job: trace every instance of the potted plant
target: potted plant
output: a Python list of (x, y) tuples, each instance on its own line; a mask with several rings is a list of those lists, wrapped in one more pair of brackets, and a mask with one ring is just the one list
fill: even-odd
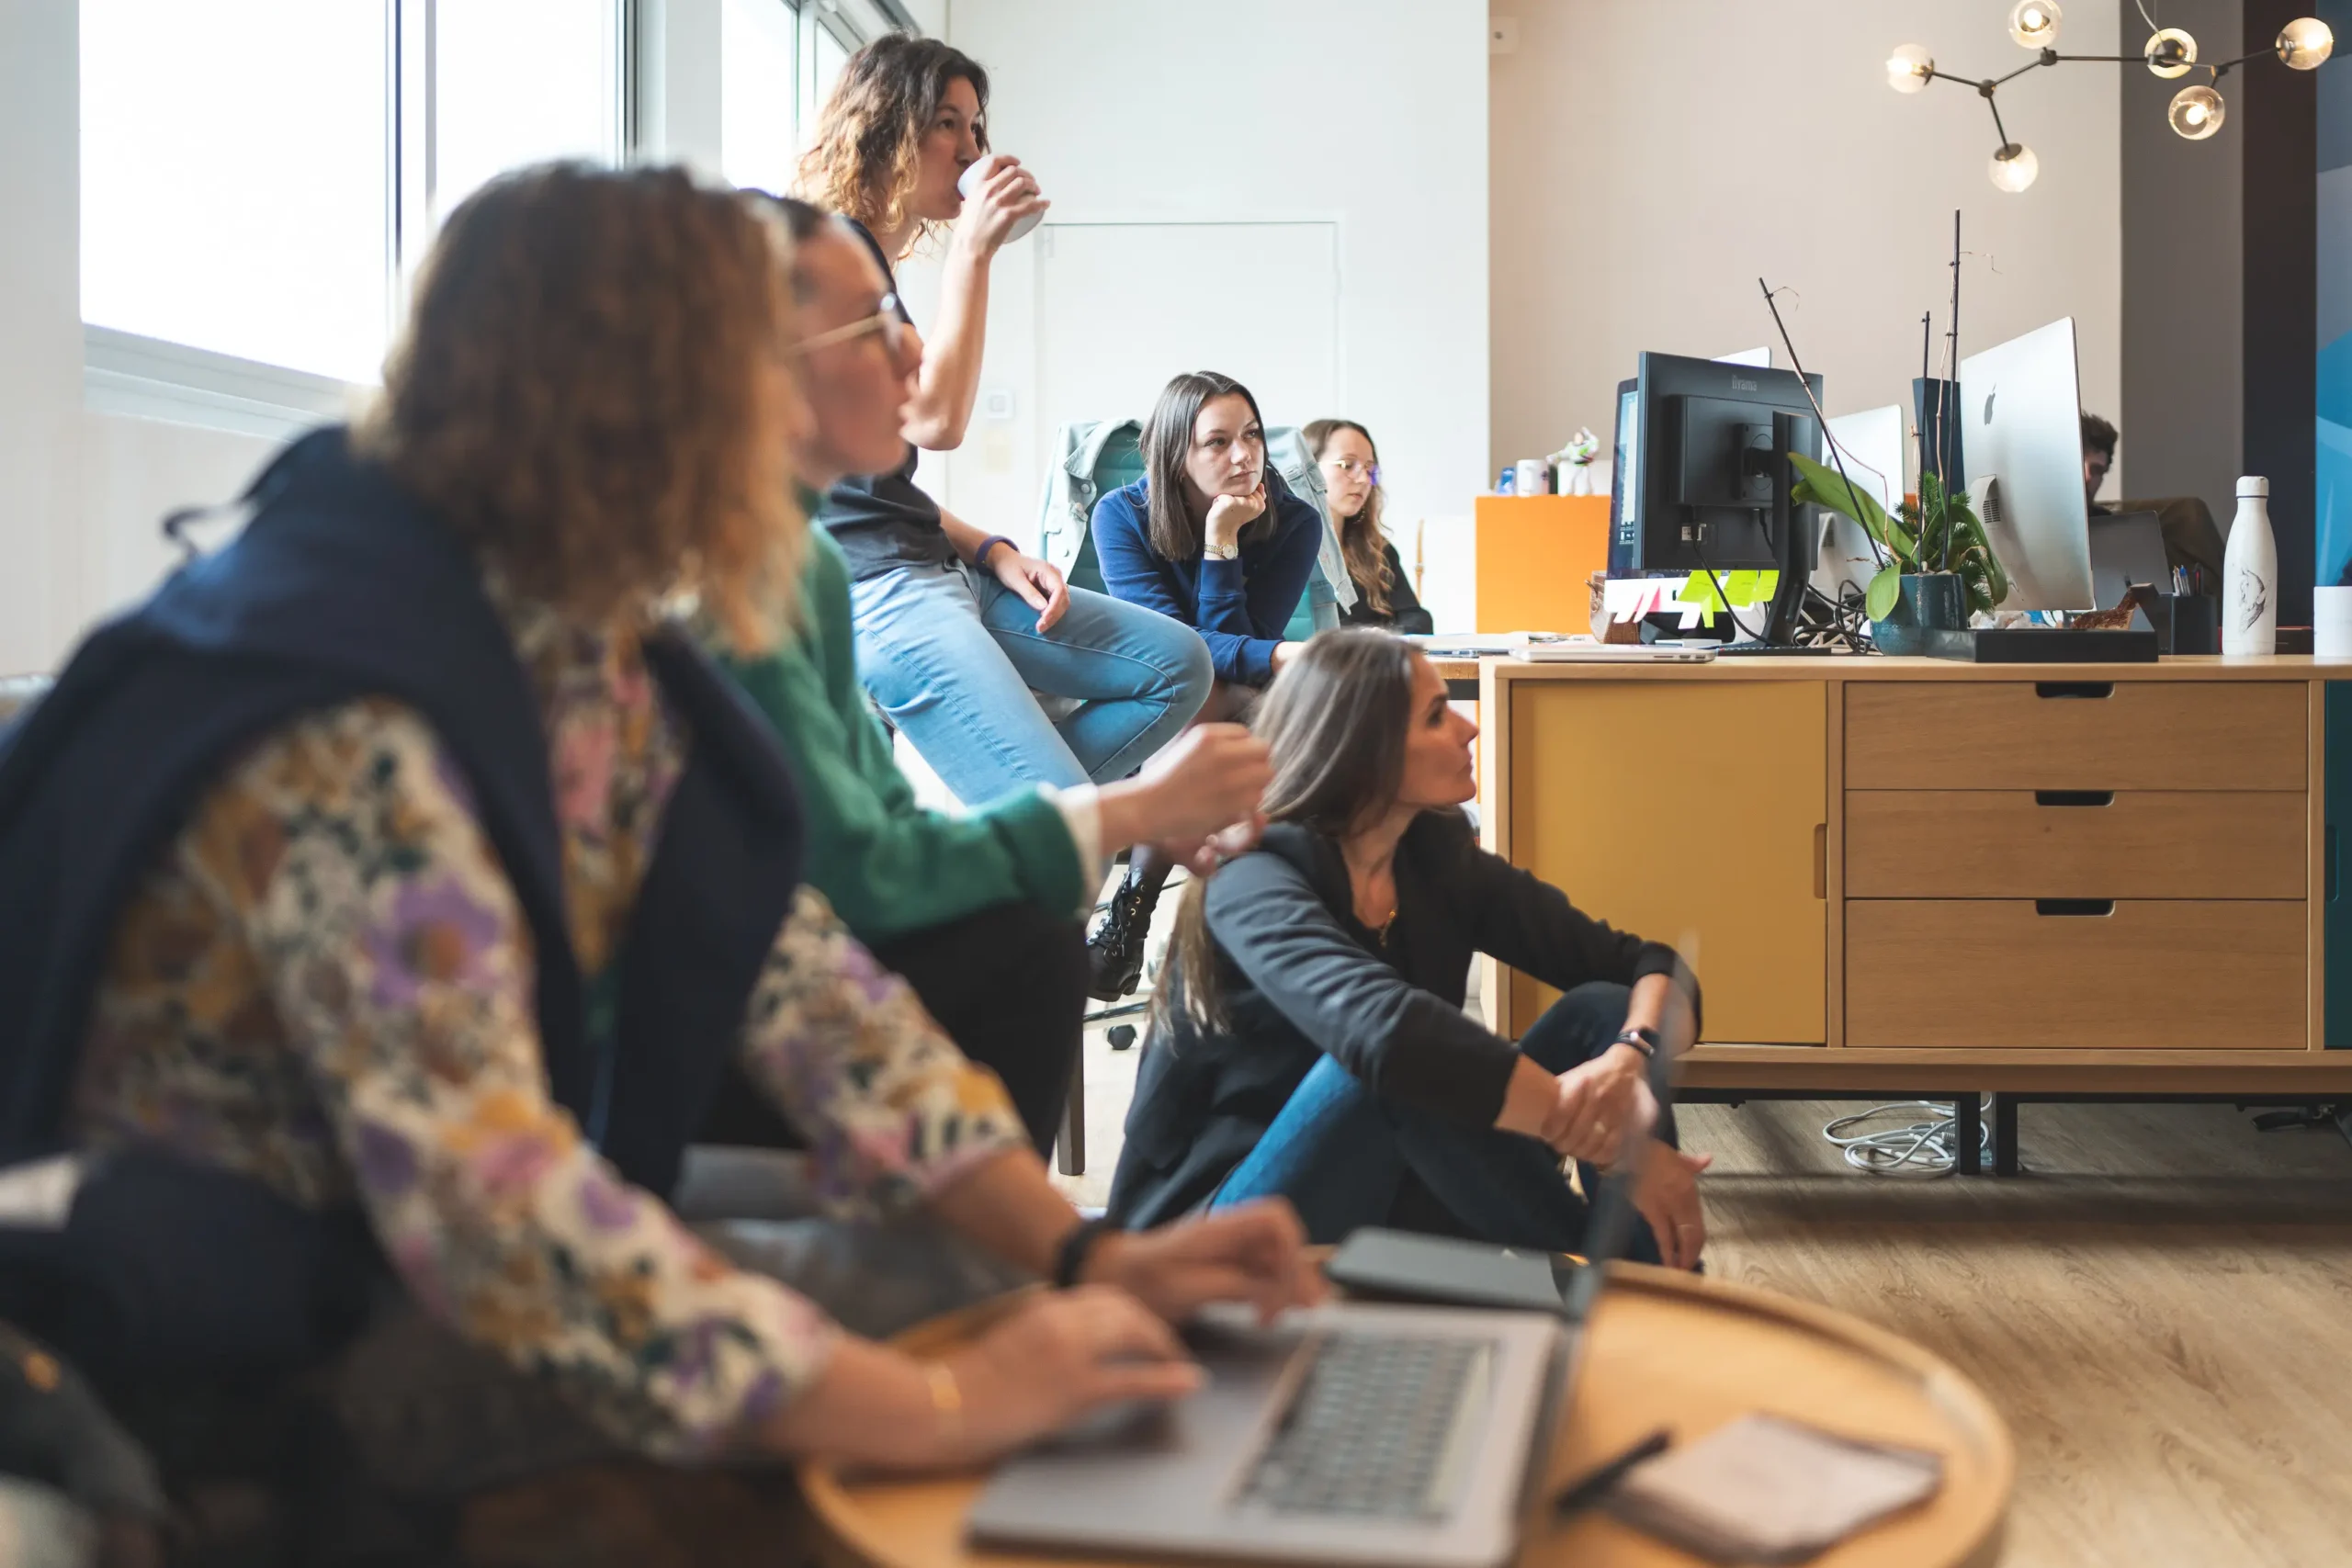
[(1906, 500), (1893, 517), (1871, 496), (1830, 468), (1804, 455), (1789, 455), (1801, 478), (1792, 495), (1798, 502), (1820, 506), (1850, 519), (1873, 541), (1883, 563), (1867, 588), (1865, 603), (1873, 641), (1886, 654), (1913, 654), (1929, 651), (1942, 634), (1964, 631), (1972, 613), (1990, 612), (2008, 594), (2009, 581), (1965, 492), (1949, 492), (1933, 471), (1921, 473), (1917, 502)]

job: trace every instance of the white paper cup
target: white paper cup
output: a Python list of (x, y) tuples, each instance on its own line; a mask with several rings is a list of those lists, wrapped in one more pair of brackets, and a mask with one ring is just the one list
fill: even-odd
[(1519, 459), (1515, 466), (1515, 493), (1521, 495), (1537, 495), (1550, 493), (1549, 465), (1541, 458)]
[[(973, 200), (993, 172), (1003, 154), (989, 152), (966, 168), (958, 181), (958, 193), (967, 201)], [(1018, 220), (1004, 242), (1010, 243), (1025, 236), (1042, 221), (1044, 213), (1034, 213)]]
[(2313, 595), (2313, 653), (2318, 658), (2352, 659), (2352, 586), (2323, 586), (2315, 589)]

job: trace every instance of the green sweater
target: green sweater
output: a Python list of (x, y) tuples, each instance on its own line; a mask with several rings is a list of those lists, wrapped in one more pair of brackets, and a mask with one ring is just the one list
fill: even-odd
[(824, 895), (858, 939), (873, 945), (1016, 898), (1030, 899), (1057, 915), (1076, 916), (1092, 891), (1061, 810), (1039, 790), (1024, 791), (958, 818), (920, 808), (856, 676), (848, 571), (839, 548), (821, 527), (811, 526), (802, 621), (797, 640), (754, 660), (721, 657), (721, 663), (777, 731), (799, 783), (806, 846), (805, 880)]

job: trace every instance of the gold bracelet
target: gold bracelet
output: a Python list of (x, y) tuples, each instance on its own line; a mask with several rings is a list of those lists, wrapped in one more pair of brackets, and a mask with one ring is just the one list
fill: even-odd
[(959, 1384), (951, 1368), (942, 1360), (925, 1362), (923, 1368), (942, 1441), (952, 1448), (963, 1436), (964, 1402)]

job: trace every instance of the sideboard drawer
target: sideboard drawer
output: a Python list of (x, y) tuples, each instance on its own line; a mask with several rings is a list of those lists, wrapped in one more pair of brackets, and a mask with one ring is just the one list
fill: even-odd
[(2301, 899), (2307, 895), (2307, 795), (2232, 791), (2059, 791), (1870, 790), (1845, 794), (1844, 893), (1849, 899), (1945, 898)]
[(2085, 679), (2080, 681), (1849, 682), (1845, 694), (1846, 784), (1850, 789), (2089, 789), (2306, 791), (2306, 684), (2300, 682)]
[(2306, 905), (2300, 901), (2122, 901), (2096, 913), (2074, 913), (2030, 900), (1851, 900), (1846, 904), (1846, 1037), (1852, 1046), (2282, 1050), (2306, 1047)]

